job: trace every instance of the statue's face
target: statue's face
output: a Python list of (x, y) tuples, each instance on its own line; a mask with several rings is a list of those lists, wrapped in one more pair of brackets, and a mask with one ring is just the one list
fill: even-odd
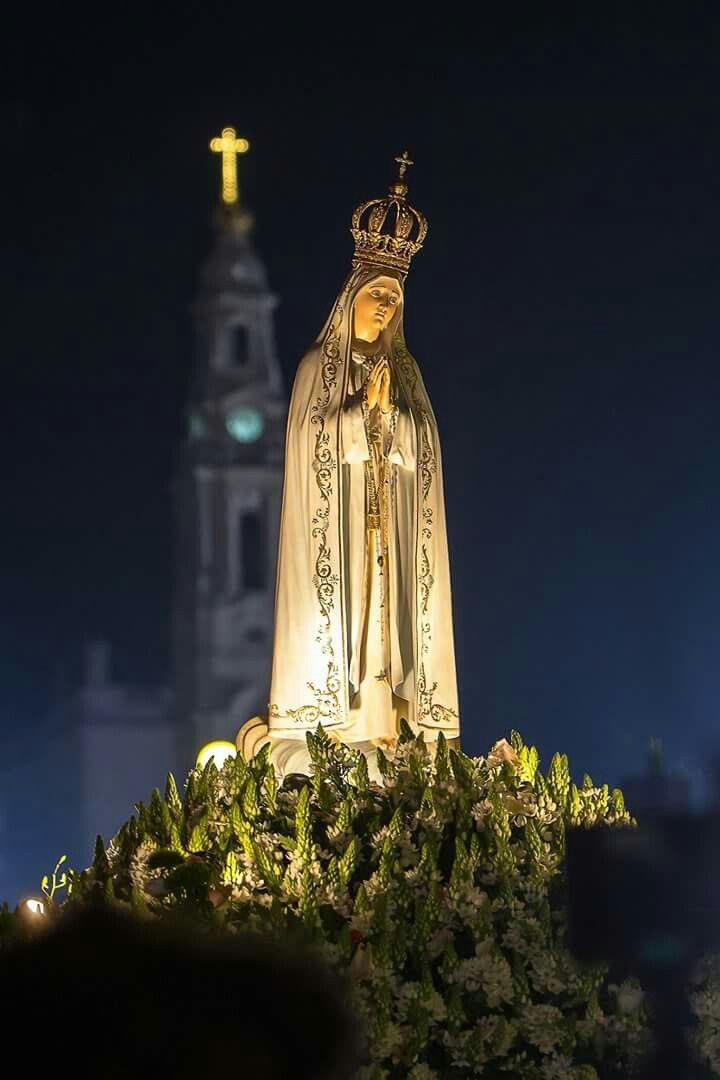
[(383, 330), (387, 327), (396, 311), (402, 303), (402, 292), (400, 284), (395, 278), (387, 276), (378, 276), (361, 288), (356, 297), (354, 305), (354, 333), (356, 337), (369, 342), (375, 341)]

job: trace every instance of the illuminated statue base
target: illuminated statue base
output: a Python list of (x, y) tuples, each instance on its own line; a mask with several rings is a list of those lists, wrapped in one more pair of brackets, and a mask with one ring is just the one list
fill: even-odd
[[(270, 757), (277, 775), (281, 778), (292, 773), (299, 773), (309, 775), (312, 770), (312, 764), (304, 735), (293, 738), (273, 736), (269, 730), (266, 720), (258, 715), (245, 723), (238, 732), (235, 740), (238, 753), (248, 762), (267, 745), (271, 746)], [(393, 755), (397, 740), (386, 738), (360, 742), (349, 742), (330, 730), (327, 735), (363, 753), (367, 759), (370, 778), (375, 782), (382, 783), (382, 777), (377, 765), (377, 752), (379, 748), (387, 756)], [(459, 739), (451, 739), (447, 741), (452, 748), (459, 749)]]

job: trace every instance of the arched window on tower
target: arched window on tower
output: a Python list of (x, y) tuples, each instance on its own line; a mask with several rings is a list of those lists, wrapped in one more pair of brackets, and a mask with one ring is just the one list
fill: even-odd
[(247, 368), (249, 361), (249, 328), (243, 324), (236, 324), (230, 327), (230, 337), (229, 360), (230, 366), (234, 368)]
[(243, 590), (264, 590), (267, 586), (267, 560), (266, 539), (264, 534), (263, 519), (259, 510), (243, 510), (240, 514), (238, 533), (240, 552), (240, 577)]

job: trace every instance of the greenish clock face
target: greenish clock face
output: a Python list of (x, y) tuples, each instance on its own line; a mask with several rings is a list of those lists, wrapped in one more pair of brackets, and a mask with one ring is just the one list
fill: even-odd
[(264, 422), (262, 414), (256, 409), (251, 407), (238, 407), (229, 411), (225, 420), (226, 430), (237, 441), (244, 444), (252, 443), (258, 440), (264, 431)]

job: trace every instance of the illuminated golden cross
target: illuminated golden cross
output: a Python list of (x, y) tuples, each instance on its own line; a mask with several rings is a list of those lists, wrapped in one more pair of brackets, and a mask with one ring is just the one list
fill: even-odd
[(406, 149), (401, 156), (399, 156), (394, 159), (400, 166), (399, 175), (399, 179), (403, 179), (406, 171), (408, 167), (415, 163), (410, 159), (408, 151)]
[(220, 137), (214, 137), (210, 142), (210, 149), (214, 152), (222, 154), (222, 200), (227, 205), (232, 205), (238, 202), (239, 195), (237, 175), (237, 154), (248, 152), (250, 145), (248, 140), (243, 138), (237, 138), (235, 128), (227, 127), (223, 129)]

